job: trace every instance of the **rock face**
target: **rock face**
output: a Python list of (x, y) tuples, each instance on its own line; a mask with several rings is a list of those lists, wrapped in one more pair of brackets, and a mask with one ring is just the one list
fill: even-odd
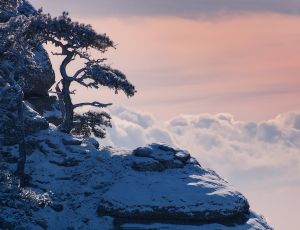
[(226, 219), (242, 217), (249, 212), (249, 206), (245, 197), (233, 188), (213, 171), (202, 168), (196, 160), (190, 161), (190, 154), (184, 151), (174, 149), (168, 146), (156, 144), (134, 150), (132, 158), (132, 166), (133, 170), (127, 170), (122, 173), (121, 178), (106, 191), (99, 205), (98, 212), (101, 214), (107, 214), (121, 218), (144, 219), (159, 219), (205, 221), (219, 222)]
[[(25, 55), (25, 64), (28, 70), (20, 74), (23, 76), (26, 82), (26, 88), (24, 88), (24, 92), (26, 97), (37, 96), (44, 96), (48, 95), (49, 88), (53, 85), (55, 81), (55, 77), (53, 69), (47, 53), (41, 44), (27, 50), (27, 53)], [(25, 0), (8, 0), (0, 2), (0, 39), (2, 44), (5, 44), (6, 32), (1, 29), (5, 26), (5, 22), (6, 22), (11, 18), (22, 14), (23, 15), (28, 16), (36, 12), (34, 8)]]
[(154, 144), (144, 147), (140, 147), (134, 150), (133, 153), (135, 157), (132, 166), (132, 168), (138, 171), (164, 171), (168, 169), (182, 168), (186, 165), (191, 164), (199, 164), (193, 157), (192, 159), (190, 155), (187, 151), (177, 150), (165, 145)]
[(25, 0), (4, 0), (0, 2), (0, 23), (6, 22), (12, 17), (14, 17), (18, 15), (18, 14), (22, 14), (28, 16), (36, 12), (32, 5), (30, 4)]
[(55, 77), (53, 69), (47, 53), (41, 44), (31, 50), (27, 50), (26, 58), (26, 62), (28, 71), (24, 74), (24, 78), (26, 82), (27, 87), (24, 89), (25, 97), (38, 96), (44, 96), (44, 97), (48, 96), (48, 91), (55, 82)]
[[(0, 228), (17, 229), (101, 229), (105, 230), (118, 229), (153, 229), (157, 230), (222, 229), (236, 229), (243, 230), (254, 229), (267, 230), (271, 229), (263, 218), (250, 210), (246, 198), (211, 170), (204, 168), (185, 151), (158, 144), (154, 144), (131, 151), (96, 145), (95, 140), (87, 139), (81, 140), (59, 132), (54, 127), (32, 135), (32, 154), (28, 156), (28, 162), (26, 168), (31, 177), (29, 186), (20, 192), (16, 187), (13, 173), (16, 167), (17, 148), (13, 146), (0, 148), (0, 199), (3, 200), (0, 215)], [(161, 168), (150, 168), (141, 171), (143, 163), (137, 169), (133, 166), (144, 160), (149, 162), (156, 161), (162, 164)], [(179, 167), (170, 166), (171, 158), (175, 161), (179, 160), (183, 164)]]
[(41, 116), (45, 118), (48, 122), (53, 124), (57, 126), (62, 123), (62, 115), (59, 107), (59, 103), (57, 97), (55, 96), (45, 96), (43, 97), (31, 97), (26, 99), (26, 101), (30, 106), (32, 108)]
[[(18, 142), (17, 137), (17, 129), (16, 125), (17, 121), (17, 106), (16, 89), (8, 83), (0, 75), (0, 115), (1, 113), (0, 122), (0, 145), (13, 145)], [(43, 129), (47, 129), (49, 126), (47, 122), (44, 118), (40, 116), (26, 104), (24, 104), (24, 118), (25, 130), (27, 134), (32, 134)]]
[[(39, 96), (41, 101), (43, 97), (47, 97), (49, 88), (51, 87), (55, 80), (54, 73), (47, 53), (40, 43), (35, 47), (29, 47), (24, 55), (24, 62), (26, 67), (26, 71), (19, 72), (16, 67), (14, 72), (15, 78), (23, 77), (25, 81), (25, 86), (23, 89), (25, 97)], [(0, 145), (12, 145), (17, 143), (17, 129), (16, 125), (17, 121), (17, 106), (16, 89), (7, 82), (4, 76), (0, 76), (0, 110), (1, 114), (0, 121)], [(4, 48), (7, 41), (7, 32), (11, 29), (6, 22), (12, 17), (20, 15), (28, 16), (33, 14), (37, 11), (25, 0), (8, 0), (0, 2), (0, 56), (5, 51)], [(27, 103), (24, 104), (25, 110), (24, 118), (26, 134), (31, 134), (43, 129), (47, 129), (49, 125), (46, 120), (33, 110), (31, 105)], [(10, 59), (8, 54), (6, 58)], [(1, 59), (5, 59), (3, 55)], [(6, 60), (0, 60), (4, 62)]]

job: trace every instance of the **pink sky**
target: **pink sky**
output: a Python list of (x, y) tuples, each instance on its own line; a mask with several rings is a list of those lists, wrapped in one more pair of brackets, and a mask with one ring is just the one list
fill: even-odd
[(280, 113), (292, 110), (298, 110), (300, 106), (300, 64), (300, 47), (298, 43), (300, 39), (300, 31), (295, 28), (300, 28), (300, 17), (270, 14), (247, 14), (234, 17), (227, 17), (211, 20), (199, 20), (163, 17), (77, 18), (82, 22), (90, 23), (98, 31), (107, 33), (118, 45), (117, 50), (111, 50), (108, 55), (108, 63), (126, 73), (130, 81), (134, 83), (138, 90), (138, 94), (129, 100), (123, 96), (114, 97), (112, 93), (101, 93), (89, 90), (80, 90), (75, 100), (85, 100), (89, 98), (102, 98), (106, 101), (110, 101), (140, 110), (147, 111), (162, 119), (166, 119), (181, 113), (192, 114), (227, 112), (232, 114), (238, 119), (254, 120), (269, 119)]

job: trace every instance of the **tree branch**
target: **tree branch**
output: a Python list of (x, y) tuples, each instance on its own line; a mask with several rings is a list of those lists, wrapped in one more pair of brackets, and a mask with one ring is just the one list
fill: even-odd
[(50, 41), (52, 43), (57, 47), (64, 47), (65, 45), (60, 41), (59, 41), (52, 37), (48, 36), (44, 39), (47, 41)]
[(86, 106), (91, 106), (100, 108), (104, 108), (112, 105), (112, 103), (105, 104), (98, 102), (94, 101), (96, 102), (90, 102), (90, 103), (88, 102), (84, 103), (74, 104), (73, 107), (74, 109), (79, 107)]
[(80, 69), (73, 75), (73, 78), (75, 79), (83, 72), (88, 68), (85, 67)]
[(54, 55), (60, 56), (65, 55), (63, 53), (53, 52), (51, 50), (51, 54)]
[(75, 55), (78, 55), (80, 58), (85, 59), (88, 61), (92, 61), (92, 59), (90, 59), (90, 55), (89, 54), (85, 52), (81, 52), (74, 49), (75, 50), (70, 51)]
[[(85, 74), (84, 73), (81, 77), (73, 79), (75, 81), (79, 84), (87, 88), (99, 88), (98, 85), (99, 84), (95, 81), (87, 83), (86, 83), (83, 81), (87, 79), (91, 79), (90, 77)], [(93, 78), (92, 80), (94, 80)]]
[[(49, 90), (48, 93), (50, 93), (60, 95), (62, 94), (62, 92), (52, 91), (54, 90)], [(74, 90), (70, 92), (71, 95), (75, 95), (76, 90)]]

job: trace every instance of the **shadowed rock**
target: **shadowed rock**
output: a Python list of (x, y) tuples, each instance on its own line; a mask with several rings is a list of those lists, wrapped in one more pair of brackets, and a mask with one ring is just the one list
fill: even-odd
[[(17, 74), (24, 78), (26, 83), (26, 87), (24, 89), (25, 97), (38, 96), (44, 96), (48, 95), (48, 91), (55, 81), (55, 77), (50, 60), (46, 51), (41, 44), (36, 44), (36, 47), (31, 46), (26, 52), (24, 61), (27, 68), (27, 70)], [(7, 21), (12, 17), (20, 15), (30, 16), (36, 12), (32, 5), (25, 0), (6, 0), (0, 2), (0, 43), (5, 44), (5, 39), (7, 39), (7, 32), (2, 29)], [(1, 45), (0, 46), (0, 52), (1, 50)]]
[(127, 170), (122, 173), (121, 177), (103, 195), (98, 208), (98, 213), (102, 215), (108, 215), (120, 218), (139, 219), (176, 220), (207, 221), (218, 222), (223, 220), (240, 218), (249, 212), (249, 206), (245, 197), (217, 175), (215, 172), (202, 168), (195, 159), (189, 163), (190, 154), (181, 150), (177, 150), (165, 145), (153, 144), (133, 151), (133, 156), (128, 156), (131, 158), (132, 170)]

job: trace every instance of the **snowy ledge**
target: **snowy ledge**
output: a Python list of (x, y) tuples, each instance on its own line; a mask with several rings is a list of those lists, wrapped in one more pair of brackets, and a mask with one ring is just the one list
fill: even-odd
[(0, 197), (2, 201), (0, 217), (0, 228), (6, 229), (12, 229), (19, 227), (26, 229), (67, 229), (71, 227), (75, 229), (202, 229), (271, 229), (263, 218), (249, 211), (249, 205), (245, 197), (213, 171), (202, 167), (188, 152), (160, 144), (153, 144), (139, 148), (134, 151), (101, 146), (92, 139), (83, 140), (56, 131), (55, 127), (51, 127), (47, 130), (41, 131), (33, 136), (31, 144), (31, 153), (28, 157), (26, 173), (30, 176), (30, 182), (27, 188), (21, 191), (15, 185), (13, 173), (16, 167), (17, 146), (1, 147), (1, 169)]

